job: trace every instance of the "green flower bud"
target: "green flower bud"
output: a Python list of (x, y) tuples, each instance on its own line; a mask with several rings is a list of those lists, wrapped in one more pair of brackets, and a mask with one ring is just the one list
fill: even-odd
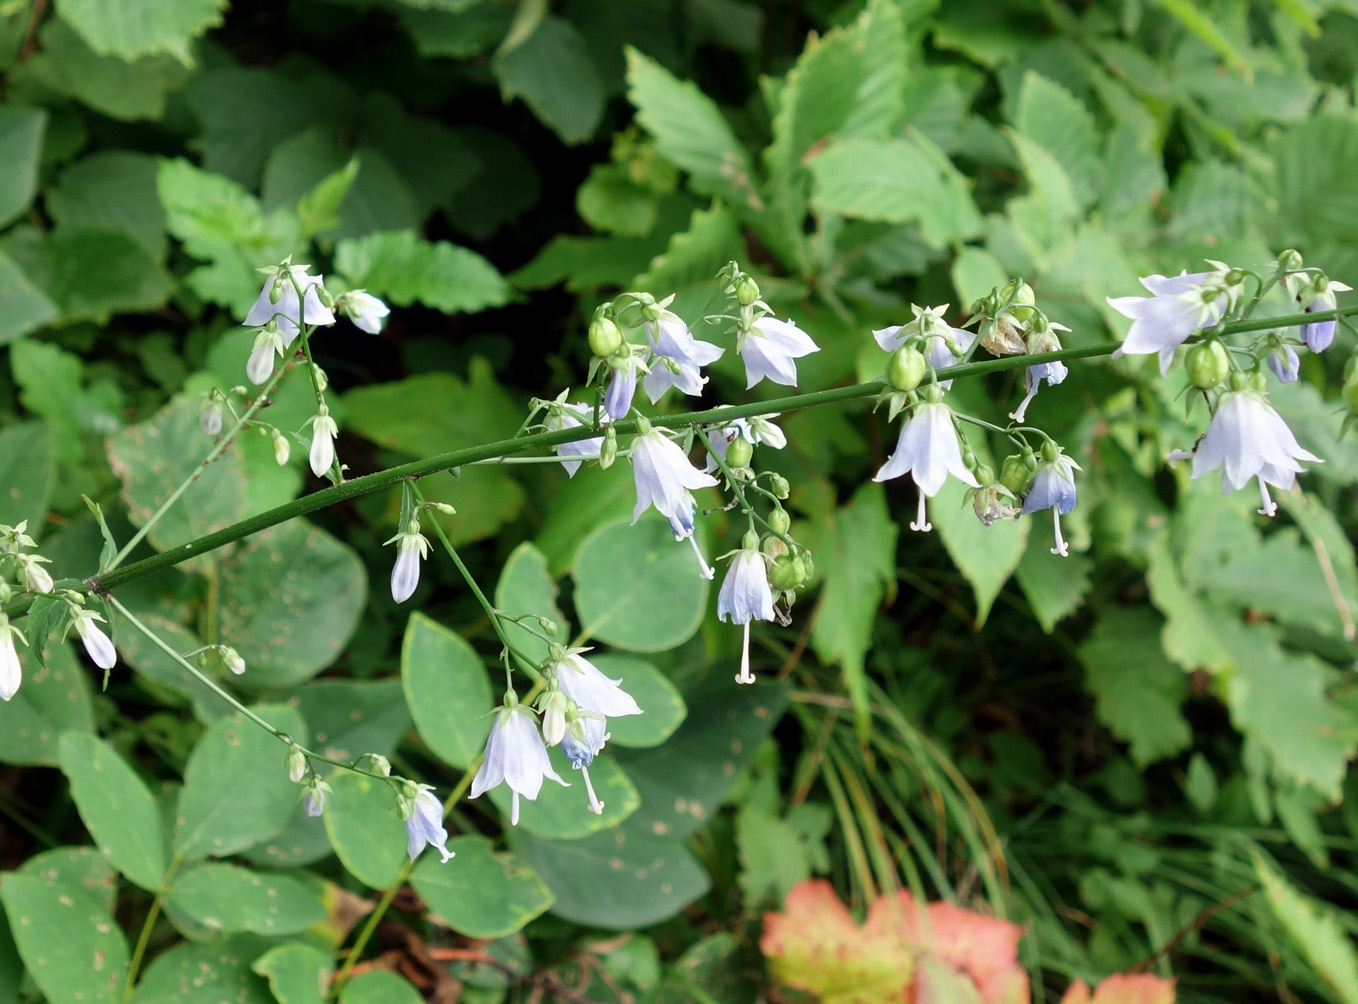
[(1021, 498), (1026, 492), (1032, 480), (1033, 472), (1029, 470), (1024, 457), (1018, 453), (1006, 458), (1002, 465), (999, 482), (1016, 497)]
[(769, 571), (769, 583), (776, 590), (793, 590), (800, 584), (801, 578), (796, 567), (796, 559), (789, 555), (784, 554), (775, 559)]
[(1286, 249), (1278, 256), (1278, 264), (1281, 269), (1288, 271), (1293, 271), (1299, 269), (1303, 266), (1303, 260), (1301, 255), (1296, 249)]
[(1025, 321), (1033, 315), (1034, 311), (1032, 307), (1035, 303), (1035, 294), (1027, 283), (1017, 279), (1011, 279), (1002, 290), (1001, 302), (1013, 295), (1010, 313), (1019, 322)]
[(927, 363), (923, 354), (912, 346), (906, 345), (896, 350), (891, 356), (887, 365), (886, 376), (889, 383), (894, 389), (904, 392), (912, 391), (920, 384), (927, 371)]
[(790, 528), (790, 517), (786, 511), (780, 506), (773, 509), (770, 513), (768, 519), (769, 524), (776, 533), (783, 534), (787, 534)]
[(738, 436), (728, 444), (726, 455), (726, 463), (733, 468), (741, 468), (749, 466), (752, 458), (752, 445), (742, 436)]
[(764, 536), (761, 541), (761, 552), (771, 559), (775, 559), (788, 553), (788, 547), (780, 538), (770, 532)]
[(758, 533), (752, 529), (746, 532), (742, 540), (742, 548), (746, 550), (753, 550), (758, 549), (760, 542)]
[(1267, 381), (1264, 373), (1260, 370), (1255, 370), (1249, 374), (1248, 381), (1248, 385), (1250, 389), (1260, 392), (1265, 392), (1267, 389)]
[(735, 282), (735, 292), (738, 303), (742, 306), (749, 306), (760, 298), (760, 289), (754, 279), (747, 275), (743, 275)]
[(790, 493), (790, 486), (786, 478), (781, 475), (776, 473), (771, 473), (768, 478), (769, 489), (776, 498), (782, 500), (786, 500)]
[(1353, 413), (1358, 414), (1358, 371), (1348, 376), (1343, 383), (1341, 392), (1343, 401)]
[(617, 438), (614, 426), (610, 425), (606, 428), (600, 452), (599, 462), (601, 469), (606, 469), (612, 465), (617, 456)]
[(798, 553), (794, 559), (794, 568), (799, 562), (801, 567), (802, 573), (800, 581), (803, 584), (809, 583), (815, 577), (815, 571), (813, 559), (810, 552), (805, 550)]
[(1220, 341), (1214, 339), (1193, 346), (1189, 351), (1186, 358), (1187, 371), (1190, 383), (1196, 388), (1204, 390), (1215, 388), (1226, 378), (1230, 371), (1229, 353)]
[(617, 325), (611, 318), (602, 315), (597, 317), (591, 322), (588, 333), (588, 339), (591, 351), (597, 356), (604, 358), (612, 356), (622, 348), (623, 340), (622, 334)]

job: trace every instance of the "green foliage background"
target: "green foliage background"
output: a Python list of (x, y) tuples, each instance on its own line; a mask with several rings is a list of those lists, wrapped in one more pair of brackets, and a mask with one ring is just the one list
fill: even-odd
[[(1342, 0), (1062, 2), (638, 0), (144, 0), (0, 0), (0, 414), (0, 522), (27, 520), (59, 579), (94, 573), (103, 540), (80, 495), (97, 499), (123, 542), (208, 450), (196, 420), (203, 392), (240, 385), (252, 335), (237, 325), (260, 288), (255, 268), (294, 254), (341, 288), (365, 288), (398, 308), (377, 339), (340, 322), (315, 341), (352, 473), (506, 437), (520, 425), (527, 398), (581, 383), (590, 311), (616, 289), (647, 289), (694, 323), (714, 301), (716, 269), (736, 257), (759, 276), (767, 300), (823, 346), (800, 367), (804, 391), (875, 377), (883, 361), (867, 332), (909, 319), (909, 304), (952, 303), (951, 317), (1017, 274), (1077, 347), (1122, 333), (1104, 297), (1135, 294), (1139, 274), (1197, 269), (1204, 256), (1256, 268), (1291, 246), (1335, 277), (1358, 285), (1358, 7)], [(818, 581), (790, 628), (757, 631), (759, 687), (733, 689), (737, 633), (716, 623), (710, 595), (660, 521), (631, 527), (628, 472), (497, 466), (426, 479), (425, 496), (458, 507), (444, 526), (501, 608), (550, 616), (595, 641), (647, 713), (618, 726), (595, 774), (606, 814), (588, 815), (580, 788), (548, 788), (507, 834), (501, 792), (454, 809), (456, 863), (416, 867), (411, 930), (436, 947), (482, 938), (507, 972), (453, 962), (463, 1001), (519, 1000), (534, 981), (561, 980), (592, 1000), (759, 1000), (758, 920), (800, 877), (828, 874), (857, 905), (902, 885), (1018, 920), (1038, 1001), (1069, 983), (1139, 966), (1178, 976), (1181, 1001), (1358, 1001), (1353, 863), (1358, 831), (1349, 765), (1358, 744), (1353, 527), (1358, 447), (1340, 439), (1332, 389), (1352, 336), (1273, 396), (1306, 447), (1323, 457), (1273, 524), (1160, 459), (1200, 434), (1204, 413), (1184, 414), (1181, 384), (1137, 360), (1080, 362), (1031, 412), (1084, 466), (1068, 561), (1051, 558), (1045, 522), (980, 526), (947, 489), (932, 506), (936, 534), (910, 534), (913, 489), (869, 482), (895, 432), (860, 405), (787, 416), (788, 450), (757, 456), (791, 481), (796, 534), (815, 550)], [(399, 878), (405, 835), (384, 788), (339, 773), (323, 822), (302, 817), (277, 741), (241, 721), (126, 623), (113, 623), (123, 664), (104, 690), (65, 644), (26, 658), (24, 688), (0, 712), (1, 863), (0, 1000), (118, 1000), (154, 900), (136, 1004), (188, 1000), (186, 972), (246, 1003), (312, 1004), (364, 901)], [(446, 561), (430, 560), (409, 614), (381, 589), (401, 500), (395, 491), (283, 526), (120, 590), (118, 598), (182, 652), (219, 640), (239, 648), (250, 671), (225, 681), (287, 732), (340, 759), (371, 750), (447, 792), (481, 749), (497, 679), (491, 630)], [(268, 438), (247, 433), (220, 458), (137, 554), (164, 550), (314, 489), (300, 443), (280, 469)], [(1014, 373), (957, 383), (960, 408), (996, 420), (1015, 403)], [(344, 1002), (416, 1001), (405, 978), (373, 971), (346, 984)], [(292, 432), (312, 413), (308, 387), (283, 381), (266, 419)], [(714, 367), (712, 401), (747, 400), (733, 351)], [(709, 554), (733, 547), (720, 514), (707, 521)]]

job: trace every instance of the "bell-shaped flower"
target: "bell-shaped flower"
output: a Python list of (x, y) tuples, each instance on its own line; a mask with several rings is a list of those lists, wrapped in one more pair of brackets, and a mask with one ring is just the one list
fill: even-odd
[(390, 309), (384, 302), (362, 290), (352, 290), (337, 296), (335, 305), (337, 312), (348, 318), (361, 330), (375, 335), (380, 333), (384, 319), (390, 314)]
[[(299, 321), (308, 325), (332, 325), (335, 320), (333, 311), (322, 302), (320, 291), (323, 287), (322, 277), (307, 275), (310, 265), (285, 265), (279, 268), (265, 270), (270, 273), (255, 303), (247, 314), (242, 326), (254, 327), (267, 325), (271, 320), (275, 321), (287, 344), (291, 344), (300, 330)], [(305, 298), (299, 301), (298, 286), (303, 292)]]
[(408, 837), (408, 856), (411, 861), (416, 860), (426, 845), (432, 846), (441, 854), (441, 863), (445, 863), (455, 855), (445, 847), (449, 835), (443, 824), (444, 813), (442, 804), (427, 786), (420, 785), (415, 795), (405, 806), (406, 816), (405, 820)]
[(621, 688), (621, 679), (611, 679), (590, 662), (577, 653), (556, 649), (552, 668), (558, 688), (580, 708), (610, 718), (641, 714), (642, 710), (631, 695)]
[[(1336, 292), (1351, 291), (1352, 287), (1322, 276), (1308, 282), (1297, 276), (1285, 280), (1288, 286), (1304, 305), (1303, 310), (1308, 313), (1333, 310), (1337, 307)], [(1321, 353), (1333, 343), (1337, 324), (1334, 319), (1321, 321), (1301, 325), (1301, 338), (1312, 352)]]
[(96, 622), (103, 620), (102, 616), (95, 612), (83, 609), (74, 611), (74, 627), (92, 661), (101, 669), (110, 670), (116, 665), (117, 657), (116, 649), (109, 638)]
[[(593, 419), (593, 409), (586, 405), (577, 403), (554, 406), (545, 423), (545, 431), (557, 431), (582, 427)], [(560, 445), (555, 449), (558, 457), (594, 457), (600, 454), (604, 442), (602, 437), (593, 437)], [(572, 478), (584, 461), (563, 459), (562, 466)], [(609, 417), (607, 412), (600, 412), (600, 424), (607, 424)]]
[[(1023, 423), (1027, 408), (1036, 396), (1044, 379), (1050, 387), (1062, 383), (1068, 374), (1068, 367), (1058, 360), (1027, 366), (1025, 373), (1025, 396), (1018, 407), (1009, 416), (1014, 422)], [(1064, 325), (1047, 322), (1045, 328), (1029, 336), (1027, 343), (1028, 351), (1033, 354), (1059, 351), (1062, 347), (1056, 331), (1070, 331)], [(1034, 315), (1034, 323), (1041, 323), (1041, 315)]]
[(408, 530), (392, 537), (385, 544), (397, 543), (397, 557), (393, 565), (390, 584), (393, 601), (399, 604), (405, 602), (414, 592), (419, 582), (421, 562), (428, 554), (430, 545), (428, 541), (419, 531), (419, 522), (413, 519)]
[(1284, 491), (1292, 489), (1296, 474), (1304, 470), (1299, 461), (1324, 462), (1300, 446), (1287, 424), (1267, 402), (1261, 390), (1244, 388), (1242, 379), (1235, 379), (1232, 390), (1223, 393), (1207, 430), (1193, 452), (1192, 475), (1194, 479), (1221, 467), (1222, 495), (1241, 488), (1252, 479), (1257, 479), (1261, 498), (1260, 515), (1274, 516), (1277, 508), (1267, 489), (1268, 483)]
[(639, 423), (639, 433), (631, 443), (631, 458), (637, 495), (633, 516), (634, 524), (649, 505), (653, 505), (667, 519), (675, 516), (682, 504), (684, 491), (716, 486), (718, 482), (713, 476), (694, 468), (681, 447), (669, 439), (642, 419)]
[(772, 414), (764, 416), (756, 416), (749, 419), (737, 418), (718, 426), (713, 426), (706, 437), (711, 447), (704, 469), (709, 473), (718, 469), (717, 458), (725, 462), (728, 446), (739, 437), (753, 446), (766, 444), (777, 450), (786, 447), (786, 434), (769, 420), (779, 415)]
[(20, 582), (26, 590), (44, 594), (50, 594), (54, 587), (54, 582), (50, 574), (41, 564), (50, 560), (39, 555), (14, 554), (12, 556), (18, 567), (18, 575)]
[(1073, 471), (1080, 469), (1073, 459), (1059, 452), (1059, 448), (1048, 442), (1043, 453), (1043, 459), (1033, 477), (1021, 510), (1022, 514), (1030, 514), (1050, 508), (1053, 512), (1055, 543), (1051, 553), (1067, 557), (1070, 551), (1061, 531), (1060, 517), (1072, 511), (1076, 504), (1076, 488)]
[(765, 316), (754, 321), (752, 326), (740, 332), (738, 349), (746, 368), (748, 390), (765, 378), (776, 384), (794, 387), (798, 384), (795, 360), (820, 350), (809, 336), (790, 321), (781, 321), (772, 316)]
[(597, 815), (602, 815), (604, 803), (598, 799), (593, 787), (588, 768), (609, 737), (604, 719), (597, 716), (578, 716), (568, 725), (561, 741), (561, 750), (575, 769), (581, 771), (588, 795), (590, 811)]
[(1240, 284), (1228, 282), (1230, 267), (1221, 262), (1210, 262), (1216, 267), (1214, 271), (1174, 276), (1150, 275), (1139, 280), (1153, 294), (1150, 298), (1134, 297), (1107, 298), (1109, 306), (1135, 321), (1115, 356), (1159, 353), (1161, 375), (1167, 373), (1175, 349), (1193, 334), (1218, 322), (1239, 297)]
[(714, 344), (696, 339), (681, 318), (667, 310), (661, 310), (657, 319), (645, 323), (645, 336), (654, 356), (649, 364), (649, 371), (642, 382), (652, 405), (671, 387), (675, 387), (685, 394), (692, 396), (700, 395), (707, 380), (701, 373), (701, 368), (717, 360), (724, 353), (724, 349)]
[(611, 367), (611, 377), (604, 396), (604, 408), (609, 417), (615, 421), (625, 418), (630, 412), (636, 389), (637, 375), (637, 363), (634, 357), (629, 356), (620, 365)]
[(753, 684), (756, 680), (750, 670), (749, 657), (750, 625), (753, 620), (773, 621), (775, 617), (773, 597), (768, 578), (768, 570), (765, 557), (759, 549), (757, 536), (752, 533), (746, 535), (742, 548), (733, 556), (718, 596), (718, 619), (743, 626), (743, 639), (740, 669), (735, 679), (739, 684)]
[(262, 384), (267, 381), (273, 372), (275, 358), (285, 352), (286, 346), (278, 330), (273, 327), (266, 327), (257, 334), (251, 353), (247, 360), (246, 373), (249, 380), (256, 384)]
[(323, 404), (319, 413), (307, 421), (313, 429), (313, 436), (309, 454), (309, 463), (314, 476), (323, 477), (331, 470), (335, 459), (334, 441), (339, 431), (334, 419), (329, 416), (328, 410)]
[[(923, 339), (922, 351), (931, 367), (937, 370), (958, 364), (970, 350), (978, 334), (967, 329), (951, 327), (942, 318), (949, 304), (931, 308), (922, 308), (912, 303), (913, 320), (904, 325), (893, 326), (872, 331), (876, 343), (887, 353), (894, 352), (912, 338), (918, 336)], [(944, 390), (950, 389), (951, 381), (939, 381)]]
[(1280, 382), (1287, 383), (1294, 382), (1299, 378), (1300, 360), (1299, 355), (1293, 347), (1285, 343), (1280, 343), (1270, 349), (1267, 359), (1267, 364)]
[(208, 398), (203, 405), (199, 414), (199, 421), (200, 427), (205, 434), (211, 436), (216, 436), (220, 434), (224, 424), (223, 406), (215, 395)]
[[(302, 802), (306, 816), (313, 818), (318, 817), (323, 814), (326, 793), (331, 790), (330, 786), (324, 781), (313, 776), (303, 791)], [(436, 843), (442, 852), (447, 850)], [(447, 852), (448, 856), (452, 856), (452, 852)]]
[(919, 489), (918, 516), (910, 525), (912, 530), (926, 532), (933, 529), (927, 519), (926, 500), (936, 495), (950, 473), (970, 487), (980, 487), (975, 477), (963, 462), (958, 433), (954, 425), (952, 410), (940, 401), (926, 401), (915, 407), (914, 413), (902, 429), (895, 450), (874, 477), (874, 481), (882, 482), (910, 473)]
[(499, 709), (485, 748), (482, 763), (473, 780), (470, 797), (475, 798), (503, 782), (508, 784), (513, 794), (511, 823), (516, 825), (519, 817), (519, 797), (536, 800), (544, 779), (550, 779), (564, 786), (570, 786), (555, 773), (531, 712), (527, 707), (517, 704), (511, 694), (506, 694), (507, 704)]
[(15, 638), (24, 639), (21, 632), (9, 624), (8, 619), (4, 618), (0, 623), (0, 700), (9, 701), (20, 688), (22, 677), (21, 666), (15, 643)]

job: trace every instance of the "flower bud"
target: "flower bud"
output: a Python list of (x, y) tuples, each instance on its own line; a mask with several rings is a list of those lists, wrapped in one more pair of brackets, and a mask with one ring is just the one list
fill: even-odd
[(451, 516), (456, 514), (456, 509), (450, 504), (442, 502), (431, 502), (427, 503), (428, 507), (433, 509), (442, 514)]
[(756, 302), (760, 296), (759, 286), (753, 278), (747, 275), (743, 275), (735, 282), (735, 292), (738, 303), (742, 306), (749, 306)]
[(782, 534), (787, 534), (790, 528), (790, 516), (781, 506), (777, 506), (770, 513), (768, 517), (768, 523), (775, 533)]
[(1265, 392), (1267, 389), (1267, 381), (1264, 373), (1260, 370), (1255, 370), (1248, 375), (1248, 383), (1249, 389), (1260, 392)]
[(229, 646), (219, 646), (218, 653), (224, 666), (234, 675), (242, 675), (246, 670), (246, 664), (244, 660), (235, 649)]
[(801, 571), (800, 583), (804, 584), (808, 583), (815, 577), (815, 570), (813, 558), (810, 551), (803, 550), (796, 555), (794, 559), (794, 569), (800, 565)]
[(549, 636), (556, 637), (559, 632), (559, 625), (554, 620), (539, 615), (536, 619), (539, 626)]
[(785, 554), (776, 558), (773, 562), (769, 572), (769, 583), (776, 590), (793, 590), (799, 585), (801, 580), (798, 574), (798, 570), (795, 566), (796, 560), (793, 556)]
[(1230, 368), (1229, 354), (1220, 341), (1214, 339), (1194, 345), (1189, 351), (1186, 358), (1187, 371), (1190, 383), (1198, 389), (1207, 390), (1218, 386), (1228, 375)]
[(726, 455), (726, 460), (729, 466), (736, 468), (748, 467), (752, 459), (752, 445), (741, 436), (737, 435), (728, 445)]
[(1011, 303), (1010, 312), (1014, 318), (1021, 322), (1025, 321), (1035, 313), (1032, 307), (1035, 303), (1035, 296), (1033, 291), (1027, 283), (1017, 279), (1011, 279), (1002, 290), (1001, 301), (1013, 296)]
[(286, 465), (288, 461), (290, 453), (290, 445), (286, 437), (282, 433), (275, 432), (273, 436), (273, 446), (276, 463), (280, 466)]
[(777, 473), (773, 473), (768, 476), (769, 489), (776, 498), (782, 500), (786, 500), (790, 493), (790, 486), (786, 478)]
[(755, 550), (759, 548), (760, 542), (758, 533), (752, 529), (746, 532), (742, 539), (742, 549), (747, 550)]
[(896, 390), (907, 392), (914, 390), (923, 379), (927, 371), (927, 363), (925, 357), (918, 349), (907, 345), (896, 350), (889, 359), (886, 371), (887, 382)]
[(1303, 260), (1301, 255), (1297, 250), (1289, 248), (1280, 253), (1278, 257), (1278, 267), (1287, 271), (1293, 271), (1299, 269), (1303, 266)]
[(1341, 393), (1343, 401), (1353, 413), (1358, 414), (1358, 370), (1356, 370), (1343, 381)]
[(620, 330), (615, 322), (606, 315), (599, 315), (591, 322), (588, 332), (588, 340), (592, 353), (602, 358), (607, 358), (617, 353), (623, 346), (623, 338)]
[(1016, 497), (1022, 497), (1026, 492), (1032, 480), (1034, 471), (1030, 470), (1024, 456), (1020, 454), (1008, 456), (1003, 462), (1000, 475), (1000, 484)]
[(763, 554), (772, 559), (788, 553), (788, 547), (780, 538), (771, 533), (764, 535), (761, 541), (761, 550)]
[(605, 431), (599, 457), (599, 464), (602, 469), (606, 469), (612, 465), (616, 458), (617, 452), (617, 441), (616, 432), (613, 426), (609, 425)]
[(212, 436), (219, 435), (223, 427), (223, 416), (221, 404), (216, 399), (210, 399), (200, 411), (199, 418), (200, 427), (205, 434)]
[(372, 772), (388, 778), (391, 772), (391, 766), (389, 760), (383, 755), (369, 753), (368, 758)]
[(303, 750), (294, 742), (290, 747), (286, 759), (286, 763), (289, 779), (295, 783), (302, 782), (308, 771), (308, 762)]

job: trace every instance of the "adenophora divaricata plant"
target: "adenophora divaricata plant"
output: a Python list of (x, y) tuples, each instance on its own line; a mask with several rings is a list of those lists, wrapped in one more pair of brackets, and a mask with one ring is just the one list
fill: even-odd
[[(742, 631), (737, 684), (756, 684), (748, 653), (755, 622), (792, 624), (797, 598), (814, 578), (814, 556), (793, 534), (786, 479), (758, 465), (759, 452), (787, 445), (777, 418), (790, 411), (872, 398), (901, 429), (894, 448), (873, 479), (882, 483), (910, 475), (918, 496), (912, 531), (930, 532), (928, 505), (951, 476), (966, 485), (968, 500), (982, 525), (1052, 512), (1054, 556), (1069, 554), (1060, 519), (1076, 506), (1081, 468), (1050, 434), (1024, 421), (1038, 390), (1063, 385), (1076, 358), (1157, 354), (1162, 375), (1177, 361), (1210, 415), (1198, 444), (1166, 459), (1191, 460), (1194, 479), (1219, 470), (1223, 494), (1257, 481), (1264, 516), (1277, 512), (1268, 487), (1289, 492), (1306, 463), (1318, 463), (1268, 401), (1269, 380), (1296, 380), (1301, 353), (1328, 351), (1339, 320), (1358, 309), (1336, 307), (1335, 293), (1346, 289), (1288, 251), (1262, 273), (1214, 262), (1210, 271), (1141, 280), (1151, 295), (1109, 298), (1110, 306), (1134, 321), (1124, 341), (1068, 349), (1029, 285), (1016, 278), (975, 303), (960, 326), (947, 322), (949, 305), (915, 306), (905, 323), (873, 332), (885, 378), (864, 384), (685, 413), (642, 412), (638, 383), (653, 410), (668, 395), (699, 396), (709, 383), (704, 370), (733, 347), (742, 359), (748, 390), (765, 381), (796, 390), (797, 361), (819, 350), (813, 335), (773, 314), (756, 281), (733, 261), (717, 277), (727, 308), (689, 323), (649, 291), (625, 291), (597, 309), (588, 328), (592, 360), (581, 391), (534, 401), (515, 436), (350, 479), (336, 447), (338, 425), (327, 402), (327, 378), (312, 358), (311, 339), (341, 316), (376, 336), (389, 309), (359, 289), (332, 294), (309, 266), (285, 261), (265, 269), (264, 287), (243, 321), (256, 335), (244, 368), (251, 385), (206, 395), (199, 415), (211, 464), (236, 436), (254, 432), (270, 439), (280, 465), (295, 444), (307, 451), (310, 469), (332, 486), (147, 559), (124, 565), (128, 555), (173, 505), (192, 505), (193, 476), (185, 480), (120, 548), (93, 505), (106, 539), (100, 569), (86, 580), (53, 580), (24, 525), (0, 527), (0, 698), (9, 701), (23, 684), (16, 638), (40, 654), (48, 637), (76, 632), (94, 663), (109, 672), (117, 652), (101, 625), (109, 608), (225, 702), (284, 744), (283, 765), (310, 817), (325, 814), (329, 786), (316, 772), (320, 763), (353, 771), (387, 785), (407, 832), (408, 868), (428, 845), (450, 861), (445, 815), (465, 793), (474, 799), (503, 783), (511, 791), (510, 825), (518, 824), (520, 799), (535, 800), (546, 782), (571, 786), (552, 766), (547, 748), (558, 745), (582, 783), (581, 809), (604, 811), (588, 771), (607, 746), (610, 720), (647, 711), (548, 618), (500, 609), (489, 600), (430, 509), (455, 516), (447, 503), (425, 501), (420, 478), (465, 465), (514, 461), (559, 464), (572, 479), (627, 458), (635, 485), (634, 523), (653, 507), (696, 558), (693, 574), (711, 580), (724, 565), (717, 616)], [(386, 758), (374, 753), (340, 760), (307, 748), (245, 706), (204, 670), (210, 658), (235, 675), (248, 671), (229, 641), (182, 653), (121, 603), (116, 592), (128, 582), (306, 513), (398, 484), (402, 492), (390, 586), (396, 604), (410, 600), (435, 540), (463, 577), (500, 641), (506, 686), (483, 752), (443, 802), (427, 784), (394, 773)], [(1001, 426), (949, 403), (955, 380), (1018, 367), (1024, 369), (1023, 396)], [(261, 409), (281, 380), (301, 368), (315, 397), (315, 411), (300, 429), (280, 429), (260, 418)], [(704, 555), (696, 527), (717, 510), (735, 516), (738, 540), (721, 556)], [(996, 469), (983, 460), (976, 437), (1001, 436), (1011, 447)], [(1358, 364), (1350, 360), (1342, 391), (1351, 422), (1358, 409)], [(1300, 308), (1287, 316), (1253, 317), (1270, 293)], [(534, 659), (511, 641), (511, 625), (537, 639), (547, 655)], [(340, 977), (360, 954), (391, 898), (390, 893), (369, 920)], [(9, 622), (26, 605), (28, 638)]]

